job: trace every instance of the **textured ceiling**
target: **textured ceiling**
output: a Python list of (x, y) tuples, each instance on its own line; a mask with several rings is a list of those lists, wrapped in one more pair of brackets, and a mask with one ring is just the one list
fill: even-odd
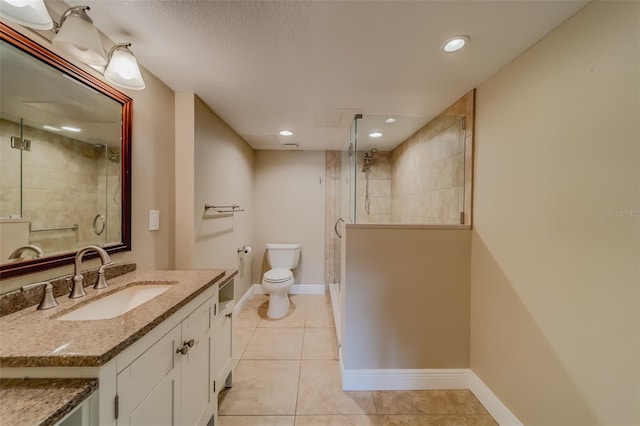
[[(130, 41), (140, 63), (176, 91), (193, 92), (256, 149), (281, 149), (281, 142), (296, 142), (303, 149), (342, 149), (353, 114), (403, 116), (417, 129), (464, 94), (478, 85), (582, 7), (586, 1), (215, 1), (182, 0), (137, 1), (71, 0), (70, 5), (89, 4), (95, 25), (115, 42)], [(455, 34), (467, 34), (472, 38), (468, 47), (456, 54), (444, 54), (441, 49), (442, 41)], [(398, 143), (385, 135), (377, 142), (382, 150)], [(278, 131), (285, 128), (293, 130), (295, 135), (287, 138), (278, 135)]]

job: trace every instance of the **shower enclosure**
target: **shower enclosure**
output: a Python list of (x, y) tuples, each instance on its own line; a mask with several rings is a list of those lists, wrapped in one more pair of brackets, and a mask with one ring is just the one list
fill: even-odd
[(461, 114), (440, 115), (424, 126), (424, 118), (356, 115), (343, 142), (343, 148), (333, 160), (334, 182), (332, 214), (333, 231), (333, 275), (327, 279), (335, 283), (340, 283), (341, 261), (341, 250), (340, 241), (343, 230), (343, 223), (370, 224), (455, 225), (464, 223), (465, 208), (470, 184), (466, 165), (468, 141), (465, 116)]
[(354, 223), (355, 219), (356, 209), (355, 184), (356, 168), (355, 150), (357, 134), (357, 119), (351, 123), (348, 134), (345, 137), (343, 144), (343, 150), (338, 152), (333, 165), (334, 179), (333, 186), (334, 190), (333, 195), (333, 217), (334, 231), (332, 235), (333, 247), (333, 273), (329, 280), (334, 283), (340, 283), (341, 247), (341, 240), (343, 229), (344, 222)]
[[(467, 230), (471, 223), (473, 128), (475, 91), (471, 91), (430, 121), (424, 117), (355, 115), (341, 152), (336, 152), (332, 162), (327, 161), (327, 172), (333, 167), (333, 192), (328, 191), (327, 200), (333, 199), (332, 211), (335, 228), (333, 244), (329, 246), (333, 253), (333, 264), (326, 269), (333, 271), (329, 286), (334, 312), (338, 342), (342, 343), (342, 316), (350, 283), (345, 282), (347, 276), (356, 277), (356, 285), (367, 286), (370, 276), (361, 272), (365, 262), (356, 250), (367, 250), (363, 242), (371, 245), (371, 254), (384, 250), (389, 241), (397, 243), (408, 231), (423, 235), (434, 235), (444, 228), (448, 231)], [(384, 270), (372, 264), (372, 270)], [(403, 257), (399, 252), (397, 260)], [(345, 227), (343, 220), (350, 225)]]
[(409, 124), (404, 131), (401, 127), (408, 118), (395, 116), (392, 123), (387, 123), (388, 117), (366, 116), (359, 120), (356, 140), (355, 209), (355, 223), (382, 223), (444, 225), (461, 224), (464, 210), (465, 192), (465, 119), (460, 116), (447, 116), (438, 118), (413, 134)]

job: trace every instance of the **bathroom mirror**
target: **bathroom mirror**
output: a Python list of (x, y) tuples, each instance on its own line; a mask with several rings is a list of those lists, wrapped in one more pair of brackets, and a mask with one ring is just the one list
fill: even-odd
[[(130, 175), (131, 99), (110, 86), (0, 22), (0, 279), (44, 270), (72, 263), (77, 249), (90, 244), (101, 246), (111, 253), (130, 249)], [(26, 245), (36, 246), (44, 252), (39, 255), (32, 250), (26, 250), (16, 259), (10, 259), (10, 254), (17, 248)]]

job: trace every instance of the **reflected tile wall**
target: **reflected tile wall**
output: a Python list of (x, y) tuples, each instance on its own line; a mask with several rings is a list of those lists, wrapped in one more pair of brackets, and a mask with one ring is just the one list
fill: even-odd
[[(31, 140), (31, 151), (22, 151), (23, 205), (22, 216), (31, 220), (31, 229), (67, 227), (78, 223), (78, 231), (70, 230), (31, 232), (29, 238), (30, 243), (40, 246), (46, 252), (64, 251), (90, 244), (103, 244), (108, 241), (120, 241), (120, 227), (119, 164), (108, 161), (104, 148), (97, 148), (90, 144), (75, 140), (59, 135), (24, 126), (24, 137)], [(19, 124), (0, 119), (0, 187), (2, 195), (0, 199), (0, 216), (5, 217), (20, 213), (20, 151), (10, 147), (10, 137), (20, 135)], [(108, 227), (103, 234), (97, 236), (93, 230), (93, 220), (98, 213), (108, 218)]]
[(20, 213), (20, 159), (21, 151), (11, 148), (11, 136), (20, 135), (18, 125), (4, 120), (0, 120), (0, 217), (4, 218), (8, 218), (12, 215), (16, 215)]

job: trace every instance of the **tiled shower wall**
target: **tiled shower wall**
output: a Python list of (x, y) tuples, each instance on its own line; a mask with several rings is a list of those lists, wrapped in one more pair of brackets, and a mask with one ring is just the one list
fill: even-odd
[(338, 266), (335, 261), (339, 248), (339, 239), (334, 230), (334, 226), (335, 222), (340, 215), (341, 208), (340, 204), (341, 200), (341, 172), (340, 151), (326, 151), (325, 170), (325, 269), (324, 280), (325, 284), (337, 282), (336, 273), (336, 269)]
[[(104, 149), (96, 149), (93, 145), (24, 126), (24, 137), (31, 140), (31, 151), (22, 151), (23, 179), (23, 217), (31, 220), (31, 229), (67, 227), (78, 223), (78, 230), (30, 232), (29, 242), (39, 246), (46, 252), (64, 251), (90, 244), (103, 244), (109, 241), (120, 241), (120, 212), (119, 165), (106, 159)], [(20, 136), (20, 124), (0, 119), (0, 190), (0, 218), (20, 214), (20, 151), (10, 147), (11, 136)], [(92, 223), (98, 213), (108, 218), (108, 226), (100, 237), (94, 233)], [(105, 176), (105, 164), (109, 174)]]
[(460, 224), (460, 213), (464, 208), (464, 141), (464, 131), (462, 127), (462, 118), (446, 116), (437, 118), (393, 150), (391, 157), (391, 180), (392, 184), (391, 195), (391, 222), (398, 223), (453, 224)]

